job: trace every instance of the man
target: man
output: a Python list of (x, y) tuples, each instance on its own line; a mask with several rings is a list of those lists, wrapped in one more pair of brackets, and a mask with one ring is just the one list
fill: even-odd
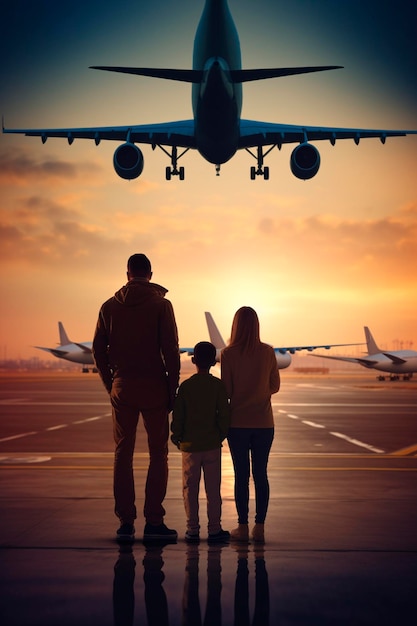
[(172, 410), (179, 381), (180, 364), (177, 327), (171, 302), (164, 297), (167, 292), (165, 288), (151, 282), (152, 273), (150, 261), (144, 254), (135, 254), (128, 259), (127, 271), (128, 283), (103, 304), (100, 310), (93, 343), (93, 352), (96, 365), (104, 385), (110, 395), (113, 418), (113, 428), (115, 443), (114, 480), (115, 513), (121, 522), (116, 536), (121, 542), (134, 540), (136, 514), (133, 469), (133, 458), (138, 420), (141, 412), (147, 433), (150, 459), (145, 490), (144, 515), (146, 522), (143, 535), (143, 539), (177, 539), (177, 532), (166, 527), (164, 520), (165, 510), (162, 504), (166, 494), (168, 474), (168, 437), (169, 433), (168, 414)]

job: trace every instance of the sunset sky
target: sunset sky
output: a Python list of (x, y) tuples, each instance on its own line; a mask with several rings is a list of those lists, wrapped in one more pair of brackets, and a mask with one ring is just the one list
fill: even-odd
[[(377, 139), (355, 142), (315, 143), (322, 156), (318, 176), (305, 183), (292, 176), (288, 162), (293, 146), (285, 146), (266, 157), (271, 179), (250, 181), (249, 170), (256, 162), (244, 151), (221, 167), (221, 175), (196, 152), (188, 152), (179, 163), (185, 167), (185, 181), (164, 179), (169, 159), (159, 150), (144, 146), (145, 167), (141, 178), (128, 182), (117, 177), (111, 161), (118, 143), (76, 140), (72, 146), (60, 139), (42, 140), (15, 135), (0, 135), (1, 321), (0, 358), (43, 356), (33, 345), (54, 346), (58, 340), (57, 320), (62, 321), (72, 341), (92, 341), (99, 306), (125, 282), (126, 259), (134, 252), (144, 252), (152, 261), (155, 281), (165, 286), (175, 309), (181, 345), (190, 346), (207, 337), (203, 311), (211, 311), (227, 340), (235, 310), (243, 305), (254, 306), (260, 317), (262, 339), (277, 346), (305, 343), (363, 342), (363, 325), (369, 325), (381, 347), (392, 348), (400, 340), (417, 350), (417, 136), (388, 139), (384, 147)], [(191, 92), (189, 84), (93, 71), (89, 65), (118, 65), (191, 68), (194, 35), (204, 0), (120, 0), (113, 2), (94, 0), (15, 0), (2, 7), (0, 106), (6, 128), (105, 126), (159, 122), (191, 118)], [(342, 70), (244, 84), (243, 117), (270, 122), (368, 128), (417, 129), (417, 35), (414, 3), (362, 0), (228, 0), (240, 37), (243, 68), (342, 64)]]

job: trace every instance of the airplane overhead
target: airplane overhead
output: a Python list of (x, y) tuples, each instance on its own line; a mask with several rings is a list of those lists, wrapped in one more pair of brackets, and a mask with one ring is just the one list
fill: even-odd
[[(285, 347), (274, 347), (275, 357), (276, 355), (277, 365), (279, 369), (285, 369), (290, 365), (292, 360), (291, 356), (297, 352), (305, 350), (310, 352), (318, 348), (326, 349), (327, 350), (333, 347), (336, 347), (352, 345), (363, 345), (361, 344), (331, 344), (319, 345), (315, 344), (313, 345), (287, 346)], [(220, 362), (221, 351), (227, 346), (210, 312), (205, 312), (205, 316), (210, 339), (211, 343), (216, 347), (216, 358), (217, 362)], [(183, 351), (187, 351), (190, 356), (193, 352), (192, 349), (187, 350), (183, 348)]]
[(3, 133), (15, 133), (41, 137), (43, 144), (50, 137), (66, 138), (70, 145), (76, 139), (92, 139), (97, 146), (103, 139), (124, 142), (115, 150), (113, 161), (115, 171), (121, 178), (129, 180), (139, 177), (143, 171), (144, 159), (142, 151), (136, 144), (150, 144), (154, 150), (158, 146), (170, 159), (171, 165), (166, 167), (166, 180), (175, 176), (184, 181), (185, 167), (178, 167), (178, 161), (188, 150), (197, 150), (203, 158), (214, 165), (218, 176), (222, 164), (228, 162), (238, 150), (246, 150), (258, 163), (249, 169), (252, 181), (258, 176), (269, 179), (269, 167), (264, 165), (264, 158), (276, 147), (280, 150), (283, 144), (297, 144), (291, 153), (290, 166), (293, 175), (302, 180), (312, 179), (320, 168), (320, 153), (312, 142), (327, 140), (333, 145), (340, 139), (351, 139), (357, 144), (364, 138), (378, 138), (385, 144), (386, 138), (417, 134), (416, 130), (395, 130), (325, 127), (302, 125), (292, 125), (241, 119), (242, 99), (242, 84), (246, 82), (342, 68), (334, 65), (279, 68), (242, 69), (239, 36), (226, 0), (206, 0), (195, 36), (192, 69), (152, 68), (101, 65), (90, 67), (94, 69), (186, 82), (192, 84), (192, 97), (193, 119), (153, 124), (104, 127), (44, 129), (12, 129), (3, 127)]
[[(94, 361), (92, 353), (92, 342), (75, 343), (70, 341), (62, 323), (63, 322), (58, 322), (60, 342), (58, 346), (54, 348), (35, 346), (35, 348), (43, 350), (58, 358), (73, 362), (82, 364), (85, 366), (94, 365)], [(88, 367), (83, 367), (83, 371), (88, 371)]]
[[(403, 350), (393, 351), (381, 350), (377, 345), (369, 328), (365, 326), (364, 328), (368, 354), (358, 358), (345, 356), (333, 356), (318, 354), (313, 354), (311, 356), (356, 363), (368, 369), (374, 369), (383, 372), (390, 373), (390, 380), (397, 380), (402, 376), (404, 380), (410, 379), (413, 374), (417, 372), (417, 352), (412, 350)], [(379, 380), (385, 380), (385, 375), (378, 375)]]

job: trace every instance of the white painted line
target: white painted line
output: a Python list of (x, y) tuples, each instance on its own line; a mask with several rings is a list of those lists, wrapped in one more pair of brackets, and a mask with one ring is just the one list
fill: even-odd
[(300, 419), (298, 416), (292, 414), (288, 414), (288, 416), (289, 418), (297, 420)]
[(108, 406), (109, 402), (88, 402), (70, 401), (72, 402), (55, 401), (47, 402), (33, 401), (29, 399), (25, 399), (6, 399), (0, 401), (0, 405), (13, 405), (17, 404), (27, 406)]
[(67, 424), (63, 424), (59, 425), (51, 427), (44, 429), (47, 431), (51, 431), (58, 430), (64, 428), (68, 426)]
[(23, 433), (21, 434), (8, 437), (0, 439), (0, 442), (3, 442), (12, 440), (28, 436), (37, 434), (37, 431), (33, 431), (31, 432)]
[(52, 457), (46, 456), (26, 456), (24, 457), (0, 457), (0, 463), (9, 464), (18, 464), (25, 463), (29, 464), (36, 463), (41, 463), (46, 462), (52, 460)]
[(107, 413), (101, 415), (83, 419), (84, 420), (78, 420), (71, 423), (73, 424), (82, 424), (87, 422), (94, 421), (110, 416), (111, 416), (111, 413)]
[(315, 403), (292, 403), (274, 402), (271, 406), (277, 407), (281, 406), (292, 407), (354, 407), (383, 408), (387, 408), (396, 409), (404, 407), (409, 408), (411, 407), (416, 408), (416, 403), (396, 403), (391, 404), (385, 403), (347, 403), (339, 402), (329, 403), (325, 402)]
[(349, 437), (341, 433), (334, 432), (330, 432), (330, 434), (336, 437), (341, 438), (351, 443), (360, 447), (362, 447), (379, 454), (385, 454), (385, 451), (377, 448), (373, 446)]
[(313, 422), (306, 420), (302, 420), (302, 423), (315, 428), (320, 428), (324, 429), (326, 428), (324, 425)]
[(106, 415), (101, 415), (100, 416), (90, 417), (92, 418), (87, 418), (83, 421), (88, 422), (95, 421), (103, 418)]

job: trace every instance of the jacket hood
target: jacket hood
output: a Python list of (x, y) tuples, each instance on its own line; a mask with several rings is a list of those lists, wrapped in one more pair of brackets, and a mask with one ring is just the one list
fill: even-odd
[(143, 280), (133, 279), (116, 292), (114, 296), (117, 302), (126, 306), (136, 306), (156, 297), (164, 297), (168, 290), (161, 285)]

